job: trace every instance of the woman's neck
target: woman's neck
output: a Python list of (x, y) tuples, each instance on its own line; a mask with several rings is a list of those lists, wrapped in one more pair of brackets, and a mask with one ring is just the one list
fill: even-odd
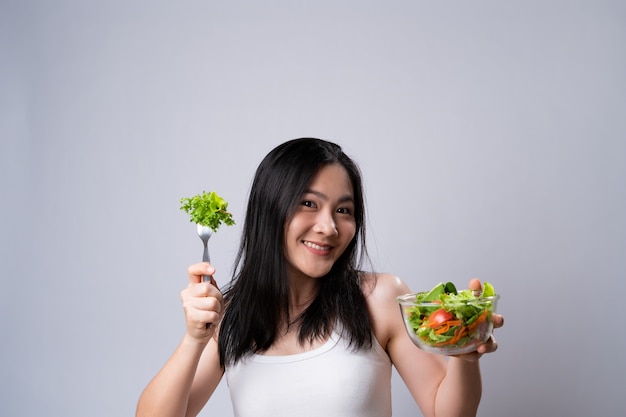
[(304, 311), (305, 311), (318, 295), (321, 283), (322, 282), (318, 279), (307, 277), (295, 277), (290, 277), (289, 302), (289, 316), (286, 321), (288, 327), (295, 323)]

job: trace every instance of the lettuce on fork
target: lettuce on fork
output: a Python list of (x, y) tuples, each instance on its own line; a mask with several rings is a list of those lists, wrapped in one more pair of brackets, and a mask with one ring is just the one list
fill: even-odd
[(214, 191), (210, 192), (203, 191), (202, 193), (188, 198), (181, 198), (180, 203), (183, 205), (179, 208), (190, 215), (190, 222), (211, 228), (213, 232), (217, 231), (221, 224), (231, 226), (235, 224), (231, 213), (227, 211), (228, 203)]

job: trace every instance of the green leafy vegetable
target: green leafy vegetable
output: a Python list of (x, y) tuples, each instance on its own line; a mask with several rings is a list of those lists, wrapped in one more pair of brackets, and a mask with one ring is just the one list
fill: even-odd
[(486, 282), (483, 284), (483, 288), (482, 297), (490, 297), (495, 295), (495, 291), (494, 288), (492, 284), (488, 282)]
[(496, 297), (493, 285), (487, 282), (483, 283), (483, 291), (480, 297), (476, 297), (471, 290), (457, 291), (455, 285), (449, 282), (437, 284), (431, 291), (418, 293), (415, 300), (418, 305), (407, 308), (407, 322), (415, 334), (426, 344), (432, 347), (454, 347), (463, 346), (470, 342), (483, 340), (486, 333), (491, 331), (492, 326), (489, 320), (493, 310)]
[(181, 198), (180, 203), (183, 205), (179, 208), (190, 215), (190, 222), (196, 223), (205, 226), (210, 227), (215, 233), (222, 223), (230, 227), (235, 224), (231, 213), (227, 212), (228, 203), (216, 193), (203, 191), (203, 193), (189, 198)]

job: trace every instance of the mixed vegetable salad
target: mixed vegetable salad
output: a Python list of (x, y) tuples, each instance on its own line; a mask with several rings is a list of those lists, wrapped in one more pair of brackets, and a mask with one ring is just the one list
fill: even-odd
[(414, 300), (415, 305), (408, 307), (404, 305), (407, 328), (415, 334), (426, 347), (439, 348), (453, 348), (463, 346), (476, 340), (480, 342), (485, 341), (492, 328), (490, 317), (494, 307), (496, 296), (493, 285), (488, 282), (484, 282), (481, 290), (457, 290), (453, 283), (449, 282), (439, 284), (427, 292), (417, 293)]

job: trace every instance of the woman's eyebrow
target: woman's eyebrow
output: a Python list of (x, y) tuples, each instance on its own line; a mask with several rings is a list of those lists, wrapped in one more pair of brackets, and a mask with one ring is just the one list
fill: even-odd
[[(324, 200), (329, 200), (329, 197), (325, 194), (319, 191), (309, 189), (305, 191), (305, 194), (312, 194)], [(354, 202), (354, 198), (351, 194), (347, 194), (338, 199), (338, 202), (342, 203), (345, 202)]]

